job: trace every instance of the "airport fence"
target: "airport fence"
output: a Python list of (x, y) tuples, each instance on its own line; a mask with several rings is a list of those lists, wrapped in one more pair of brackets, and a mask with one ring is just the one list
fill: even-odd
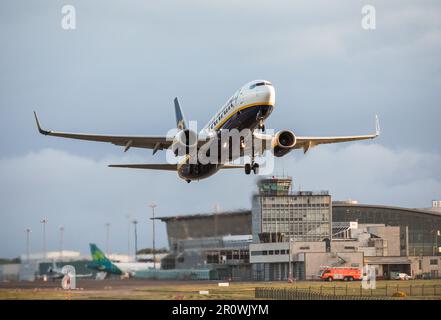
[(388, 285), (371, 289), (363, 289), (362, 286), (352, 286), (348, 285), (344, 286), (335, 285), (333, 286), (318, 286), (306, 288), (263, 288), (255, 288), (255, 298), (259, 298), (281, 300), (380, 300), (400, 298), (409, 296), (414, 297), (441, 297), (441, 285)]

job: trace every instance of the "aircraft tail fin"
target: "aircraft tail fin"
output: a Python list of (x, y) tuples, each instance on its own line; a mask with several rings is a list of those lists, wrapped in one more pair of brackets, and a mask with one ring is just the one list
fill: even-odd
[(92, 259), (95, 262), (110, 262), (110, 261), (105, 255), (96, 245), (96, 244), (91, 243), (90, 246), (90, 248)]
[(177, 97), (175, 97), (174, 101), (175, 111), (177, 126), (178, 129), (183, 130), (187, 128), (187, 124), (181, 108)]

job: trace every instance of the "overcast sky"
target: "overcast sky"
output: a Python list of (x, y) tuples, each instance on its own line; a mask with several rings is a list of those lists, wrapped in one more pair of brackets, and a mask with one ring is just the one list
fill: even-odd
[[(62, 30), (61, 25), (63, 1), (2, 0), (0, 4), (0, 257), (13, 257), (25, 252), (25, 227), (32, 228), (31, 251), (42, 251), (41, 217), (48, 217), (48, 250), (58, 250), (58, 227), (65, 225), (65, 248), (87, 253), (89, 241), (105, 247), (105, 222), (111, 223), (111, 251), (127, 252), (127, 213), (139, 220), (139, 247), (151, 246), (150, 201), (156, 201), (159, 216), (212, 211), (214, 203), (219, 203), (221, 210), (251, 207), (250, 197), (255, 190), (255, 176), (245, 176), (242, 170), (221, 172), (209, 179), (187, 184), (174, 173), (109, 169), (106, 164), (130, 162), (163, 162), (164, 155), (151, 156), (150, 150), (132, 149), (126, 154), (113, 145), (58, 139), (37, 134), (32, 112), (37, 109), (43, 126), (57, 130), (117, 134), (165, 134), (174, 124), (173, 97), (179, 97), (187, 119), (199, 121), (202, 127), (240, 85), (255, 79), (269, 79), (276, 87), (276, 108), (265, 126), (276, 129), (290, 129), (300, 135), (338, 135), (371, 133), (374, 129), (374, 115), (379, 114), (383, 135), (374, 141), (317, 147), (305, 155), (299, 150), (276, 162), (276, 173), (293, 175), (295, 188), (329, 190), (335, 199), (355, 199), (362, 203), (418, 207), (429, 207), (431, 200), (441, 198), (441, 3), (437, 1), (228, 1), (151, 1), (69, 0), (76, 10), (76, 30)], [(361, 7), (372, 3), (376, 9), (376, 30), (361, 29)], [(166, 246), (165, 227), (158, 222), (158, 246)]]

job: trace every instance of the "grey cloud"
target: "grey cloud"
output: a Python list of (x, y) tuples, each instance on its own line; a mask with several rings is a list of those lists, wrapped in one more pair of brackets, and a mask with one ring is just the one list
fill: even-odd
[(438, 198), (441, 185), (441, 170), (439, 166), (441, 156), (436, 153), (415, 151), (415, 149), (391, 149), (379, 144), (352, 144), (340, 148), (325, 146), (318, 147), (305, 156), (294, 155), (294, 163), (286, 165), (287, 159), (283, 160), (287, 167), (292, 167), (291, 171), (298, 184), (307, 189), (321, 188), (330, 190), (334, 197), (340, 200), (350, 198), (357, 200), (362, 203), (373, 204), (384, 204), (414, 207), (430, 207), (432, 199)]
[[(175, 1), (159, 2), (136, 0), (128, 2), (72, 0), (77, 10), (77, 30), (72, 32), (60, 30), (61, 3), (54, 1), (35, 2), (7, 0), (0, 3), (0, 147), (1, 213), (0, 241), (13, 245), (0, 247), (0, 255), (14, 255), (23, 250), (23, 228), (32, 223), (35, 249), (40, 247), (38, 218), (50, 215), (52, 247), (56, 247), (55, 224), (68, 223), (73, 230), (66, 229), (67, 244), (86, 252), (87, 241), (103, 241), (105, 220), (114, 222), (114, 248), (124, 252), (125, 214), (129, 212), (146, 219), (148, 201), (157, 200), (160, 215), (211, 210), (213, 202), (220, 202), (222, 208), (248, 207), (250, 191), (254, 189), (254, 180), (240, 172), (221, 173), (209, 180), (187, 185), (170, 173), (106, 169), (108, 163), (131, 162), (162, 162), (163, 154), (152, 157), (148, 150), (132, 150), (123, 157), (120, 149), (108, 145), (53, 139), (37, 135), (32, 110), (37, 109), (44, 127), (60, 130), (123, 134), (159, 134), (167, 132), (174, 124), (172, 98), (179, 96), (187, 117), (205, 123), (240, 85), (255, 78), (269, 79), (276, 85), (277, 105), (266, 128), (291, 129), (299, 135), (329, 135), (365, 133), (372, 131), (374, 113), (380, 115), (383, 132), (379, 145), (364, 144), (339, 148), (319, 147), (304, 157), (298, 152), (277, 161), (277, 170), (284, 168), (305, 188), (329, 188), (337, 198), (353, 197), (361, 201), (424, 207), (431, 198), (439, 198), (439, 155), (441, 83), (440, 1), (370, 1), (377, 9), (377, 30), (369, 33), (360, 29), (362, 1)], [(146, 246), (149, 238), (147, 226), (139, 232)]]
[[(0, 242), (7, 243), (14, 239), (14, 243), (1, 248), (0, 255), (13, 255), (24, 250), (24, 243), (19, 236), (28, 225), (34, 229), (34, 249), (41, 249), (41, 235), (38, 220), (45, 215), (50, 219), (49, 230), (50, 249), (57, 249), (57, 226), (66, 225), (66, 245), (87, 252), (87, 243), (92, 242), (104, 243), (104, 223), (112, 222), (112, 248), (121, 252), (126, 252), (126, 233), (127, 223), (124, 216), (130, 214), (140, 220), (140, 245), (146, 246), (151, 244), (151, 240), (148, 203), (154, 200), (158, 205), (158, 215), (162, 216), (211, 211), (215, 202), (220, 204), (221, 209), (249, 208), (251, 204), (251, 194), (256, 191), (255, 180), (252, 176), (245, 176), (241, 170), (222, 172), (208, 180), (186, 184), (173, 173), (110, 169), (105, 166), (110, 163), (137, 162), (144, 160), (137, 155), (107, 156), (97, 161), (60, 150), (46, 149), (17, 157), (4, 158), (0, 160), (0, 175), (2, 179), (0, 212), (5, 223), (0, 226)], [(356, 199), (363, 203), (389, 204), (416, 207), (428, 206), (431, 199), (437, 197), (441, 186), (440, 155), (431, 153), (423, 153), (413, 150), (393, 150), (377, 144), (355, 144), (338, 148), (322, 146), (312, 150), (304, 157), (299, 151), (277, 161), (275, 173), (293, 175), (296, 188), (329, 190), (335, 199)], [(164, 226), (160, 225), (157, 239), (160, 245), (166, 245), (166, 236)]]

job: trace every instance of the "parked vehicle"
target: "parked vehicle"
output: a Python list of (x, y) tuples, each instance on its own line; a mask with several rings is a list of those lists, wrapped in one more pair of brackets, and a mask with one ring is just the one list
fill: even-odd
[(362, 278), (362, 273), (360, 268), (342, 267), (325, 267), (321, 269), (319, 276), (320, 279), (326, 281), (341, 280), (346, 281), (361, 280)]
[(394, 280), (410, 280), (411, 278), (412, 277), (405, 273), (396, 273), (390, 277)]

